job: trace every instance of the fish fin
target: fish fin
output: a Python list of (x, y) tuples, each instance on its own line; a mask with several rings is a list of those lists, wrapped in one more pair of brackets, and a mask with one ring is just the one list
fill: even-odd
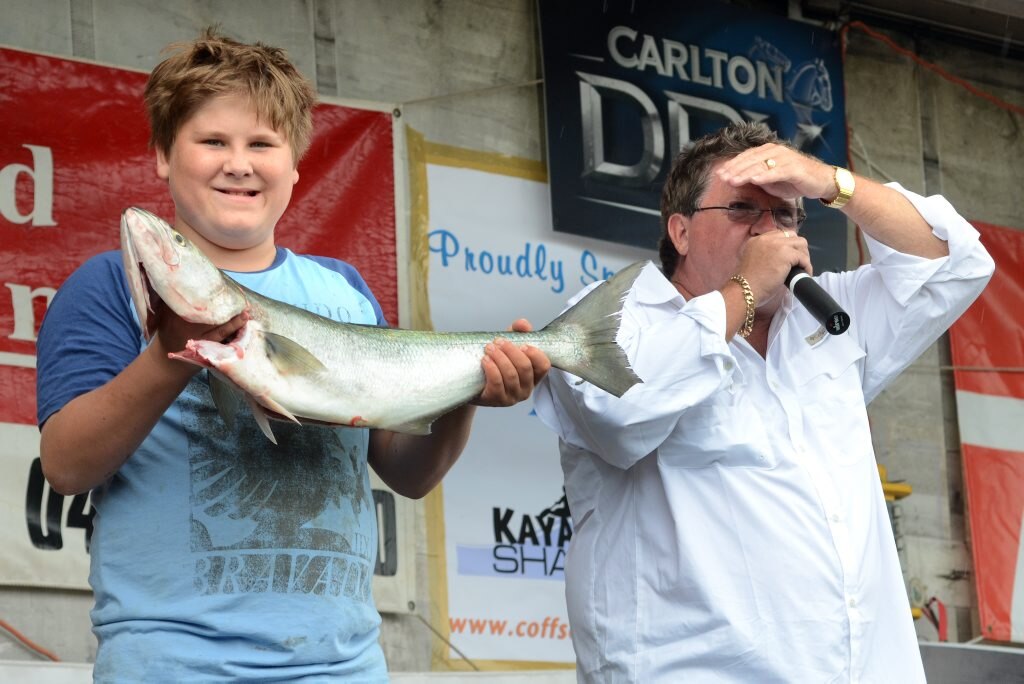
[(304, 347), (291, 339), (282, 335), (262, 330), (259, 334), (265, 338), (268, 357), (277, 369), (284, 374), (295, 374), (310, 375), (319, 373), (327, 370), (323, 363)]
[(277, 441), (271, 429), (268, 417), (264, 409), (250, 395), (246, 394), (245, 398), (249, 404), (253, 415), (258, 425), (267, 438), (274, 444), (277, 445)]
[(229, 429), (234, 431), (236, 423), (236, 418), (244, 393), (233, 383), (220, 373), (208, 368), (209, 384), (213, 401), (222, 419)]
[(582, 359), (564, 360), (552, 358), (552, 364), (588, 382), (617, 397), (621, 397), (631, 387), (642, 382), (632, 369), (625, 353), (616, 340), (619, 329), (623, 302), (640, 273), (650, 261), (641, 261), (633, 264), (617, 272), (613, 277), (596, 287), (578, 302), (545, 327), (544, 331), (553, 332), (561, 328), (576, 328), (576, 336), (581, 338)]
[(262, 401), (266, 401), (267, 407), (279, 414), (284, 418), (292, 421), (297, 424), (301, 425), (302, 424), (293, 414), (270, 397), (264, 397)]
[[(226, 425), (233, 430), (240, 404), (243, 400), (248, 404), (255, 419), (262, 431), (272, 443), (278, 444), (270, 426), (269, 417), (265, 408), (250, 395), (221, 373), (210, 371), (210, 387), (214, 403)], [(273, 400), (268, 400), (269, 408), (278, 413), (283, 417), (298, 423), (296, 417)]]

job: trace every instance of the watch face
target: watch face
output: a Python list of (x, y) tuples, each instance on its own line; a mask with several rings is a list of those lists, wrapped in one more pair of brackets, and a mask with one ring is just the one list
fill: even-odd
[(825, 206), (838, 209), (844, 206), (852, 196), (855, 186), (855, 180), (851, 172), (844, 168), (836, 166), (834, 173), (834, 181), (837, 187), (838, 193), (836, 197), (830, 202), (822, 198), (821, 201)]
[(847, 196), (851, 195), (854, 190), (855, 182), (853, 175), (846, 168), (837, 167), (835, 177), (840, 192), (840, 196), (846, 195)]

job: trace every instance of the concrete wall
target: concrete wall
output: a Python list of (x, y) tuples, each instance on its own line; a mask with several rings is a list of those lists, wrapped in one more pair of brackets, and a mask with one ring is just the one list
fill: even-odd
[[(19, 48), (93, 59), (113, 65), (148, 70), (159, 61), (159, 49), (169, 42), (192, 38), (200, 27), (216, 21), (236, 37), (283, 46), (324, 95), (402, 104), (407, 123), (435, 142), (535, 159), (545, 158), (537, 24), (533, 0), (290, 0), (251, 0), (240, 4), (203, 0), (5, 0), (0, 28), (0, 43)], [(945, 193), (969, 218), (1023, 228), (1019, 183), (1024, 176), (1021, 119), (920, 68), (862, 33), (852, 30), (845, 73), (854, 165), (858, 172), (882, 179), (898, 179), (911, 190)], [(948, 364), (948, 345), (941, 341), (871, 406), (871, 415), (879, 461), (888, 467), (890, 478), (911, 482), (915, 493), (900, 503), (906, 577), (924, 597), (937, 595), (953, 607), (951, 637), (967, 640), (978, 632), (971, 624), (973, 589), (968, 580), (942, 579), (952, 571), (971, 569), (965, 538), (962, 483), (951, 375), (940, 367)], [(0, 616), (67, 660), (90, 661), (96, 652), (87, 617), (89, 595), (0, 588)], [(993, 94), (1020, 105), (1024, 103), (1024, 72), (1018, 63), (939, 43), (916, 43), (896, 35), (905, 46)], [(390, 665), (396, 671), (429, 670), (432, 635), (417, 616), (385, 616), (383, 643)], [(429, 616), (425, 542), (420, 541), (416, 614)], [(24, 650), (0, 637), (0, 659), (31, 658)], [(419, 515), (418, 538), (425, 539), (423, 515)], [(927, 625), (918, 630), (930, 639)]]
[[(895, 179), (916, 192), (944, 194), (966, 218), (1024, 229), (1019, 186), (1024, 175), (1022, 117), (972, 94), (939, 73), (924, 69), (863, 32), (851, 29), (846, 74), (852, 158), (857, 171), (881, 180)], [(966, 537), (963, 482), (948, 341), (945, 337), (925, 354), (869, 407), (878, 461), (887, 466), (889, 479), (910, 482), (915, 493), (895, 504), (903, 533), (901, 558), (912, 597), (923, 601), (935, 595), (949, 607), (950, 639), (964, 641), (978, 635), (975, 591), (970, 572), (972, 563)], [(982, 90), (1019, 107), (1024, 101), (1024, 73), (1018, 63), (947, 44), (923, 41), (915, 43), (903, 36), (888, 34), (903, 47)], [(919, 635), (934, 639), (936, 633), (924, 620), (918, 620)]]

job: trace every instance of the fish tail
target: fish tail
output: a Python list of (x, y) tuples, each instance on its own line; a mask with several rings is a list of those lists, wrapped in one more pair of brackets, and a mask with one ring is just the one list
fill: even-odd
[(617, 397), (621, 397), (628, 389), (642, 381), (631, 368), (627, 356), (616, 340), (620, 325), (623, 302), (640, 272), (648, 262), (635, 263), (621, 270), (611, 278), (594, 289), (578, 302), (545, 327), (544, 331), (565, 332), (575, 340), (575, 352), (571, 358), (559, 358), (555, 355), (551, 355), (552, 364), (588, 382)]

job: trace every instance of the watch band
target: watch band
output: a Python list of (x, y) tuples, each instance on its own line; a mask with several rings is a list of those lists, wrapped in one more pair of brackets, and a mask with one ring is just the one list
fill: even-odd
[(834, 166), (834, 174), (833, 178), (838, 194), (832, 201), (827, 201), (821, 197), (821, 203), (828, 207), (838, 209), (846, 205), (853, 195), (855, 188), (855, 180), (853, 174), (845, 168)]

